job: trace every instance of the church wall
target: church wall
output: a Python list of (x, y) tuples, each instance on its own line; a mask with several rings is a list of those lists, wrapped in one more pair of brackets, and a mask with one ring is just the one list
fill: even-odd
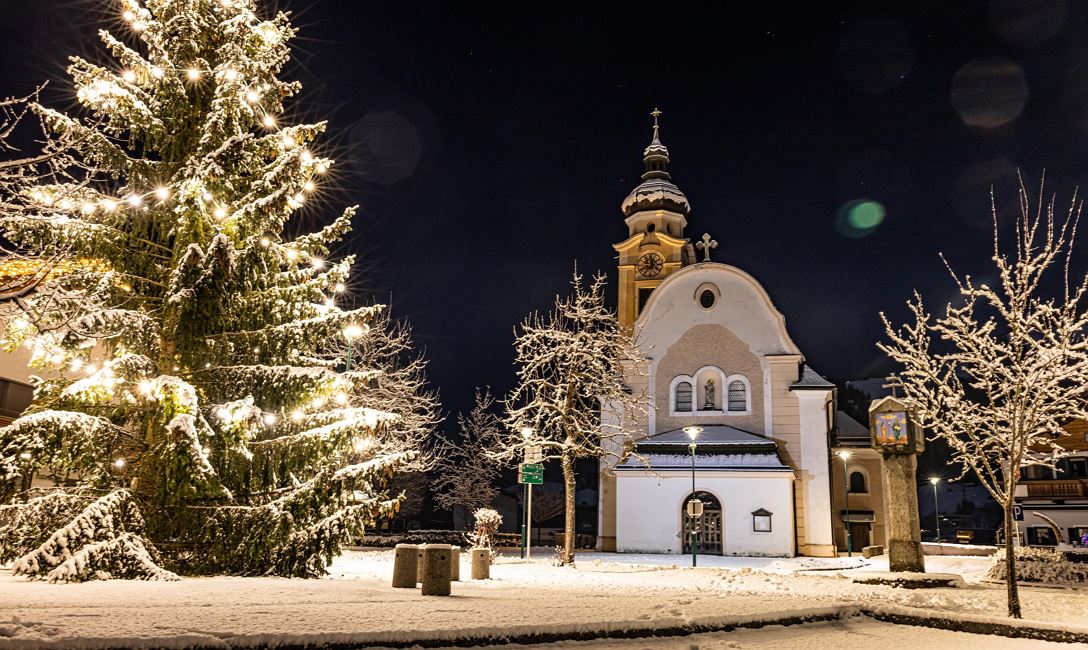
[[(794, 549), (791, 485), (794, 480), (789, 472), (705, 472), (697, 476), (697, 490), (712, 492), (721, 503), (723, 510), (723, 550), (725, 555), (791, 557)], [(670, 471), (653, 475), (643, 472), (623, 472), (617, 476), (618, 492), (617, 551), (682, 554), (683, 505), (691, 490), (691, 473)], [(762, 508), (773, 513), (771, 532), (756, 532), (752, 530), (752, 512)]]
[(800, 406), (800, 419), (801, 462), (797, 476), (804, 485), (804, 502), (801, 508), (805, 517), (805, 535), (799, 538), (798, 550), (800, 554), (816, 556), (834, 556), (832, 524), (828, 435), (827, 426), (827, 405), (831, 397), (831, 390), (796, 390), (794, 394)]
[[(800, 420), (800, 409), (795, 395), (789, 390), (789, 386), (798, 380), (798, 365), (801, 360), (800, 355), (780, 355), (767, 358), (770, 366), (771, 386), (769, 397), (771, 401), (773, 438), (777, 442), (780, 456), (787, 465), (796, 469), (801, 467)], [(804, 482), (798, 480), (794, 484), (796, 509), (796, 528), (799, 545), (805, 540), (806, 528), (805, 504), (806, 499)]]
[[(746, 344), (723, 325), (708, 325), (693, 326), (673, 344), (657, 364), (653, 380), (655, 385), (656, 432), (660, 433), (692, 424), (723, 424), (766, 436), (763, 395), (763, 372), (759, 357), (751, 352)], [(697, 411), (703, 406), (703, 393), (697, 390), (694, 413), (670, 415), (671, 385), (674, 378), (681, 375), (692, 375), (705, 366), (713, 366), (721, 370), (725, 376), (741, 375), (748, 379), (751, 407), (749, 415), (721, 414), (701, 414)], [(716, 402), (720, 405), (724, 404), (728, 387), (716, 378)]]

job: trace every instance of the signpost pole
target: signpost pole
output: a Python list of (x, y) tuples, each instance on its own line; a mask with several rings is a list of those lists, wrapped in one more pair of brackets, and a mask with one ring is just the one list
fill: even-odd
[(527, 484), (523, 484), (523, 502), (521, 528), (521, 551), (520, 555), (522, 559), (526, 559), (527, 541), (527, 535), (526, 533), (528, 517), (528, 510), (523, 506), (527, 501), (526, 495), (529, 487)]
[(525, 557), (526, 561), (531, 560), (531, 522), (532, 500), (533, 484), (530, 483), (526, 485), (527, 489), (527, 507), (526, 516), (529, 532), (525, 547)]

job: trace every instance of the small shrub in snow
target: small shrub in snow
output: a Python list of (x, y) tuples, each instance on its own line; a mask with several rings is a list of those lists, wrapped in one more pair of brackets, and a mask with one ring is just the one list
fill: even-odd
[[(1067, 584), (1088, 582), (1088, 563), (1084, 563), (1088, 557), (1086, 553), (1056, 551), (1051, 549), (1027, 547), (1017, 547), (1015, 553), (1017, 564), (1017, 577), (1019, 581), (1028, 582)], [(986, 575), (988, 579), (1005, 581), (1006, 577), (1005, 549), (998, 549), (993, 558), (993, 564)]]
[(486, 548), (490, 550), (494, 548), (495, 544), (495, 538), (502, 521), (502, 517), (496, 510), (488, 508), (482, 508), (475, 510), (474, 515), (476, 530), (471, 539), (474, 548)]

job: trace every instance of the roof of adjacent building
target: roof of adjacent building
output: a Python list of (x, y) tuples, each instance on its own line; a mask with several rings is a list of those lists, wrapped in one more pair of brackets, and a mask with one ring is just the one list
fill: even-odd
[(800, 379), (790, 385), (790, 390), (813, 390), (818, 389), (823, 390), (835, 388), (835, 385), (819, 374), (806, 363), (803, 367)]
[(868, 428), (848, 414), (838, 409), (835, 414), (835, 434), (838, 444), (848, 446), (869, 446), (871, 443), (871, 435)]

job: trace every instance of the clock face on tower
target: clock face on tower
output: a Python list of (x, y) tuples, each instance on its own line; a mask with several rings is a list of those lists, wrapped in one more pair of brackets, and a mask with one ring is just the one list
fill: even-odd
[(650, 278), (655, 277), (662, 271), (664, 262), (663, 258), (659, 253), (653, 252), (644, 253), (638, 260), (637, 265), (638, 272), (644, 277)]

